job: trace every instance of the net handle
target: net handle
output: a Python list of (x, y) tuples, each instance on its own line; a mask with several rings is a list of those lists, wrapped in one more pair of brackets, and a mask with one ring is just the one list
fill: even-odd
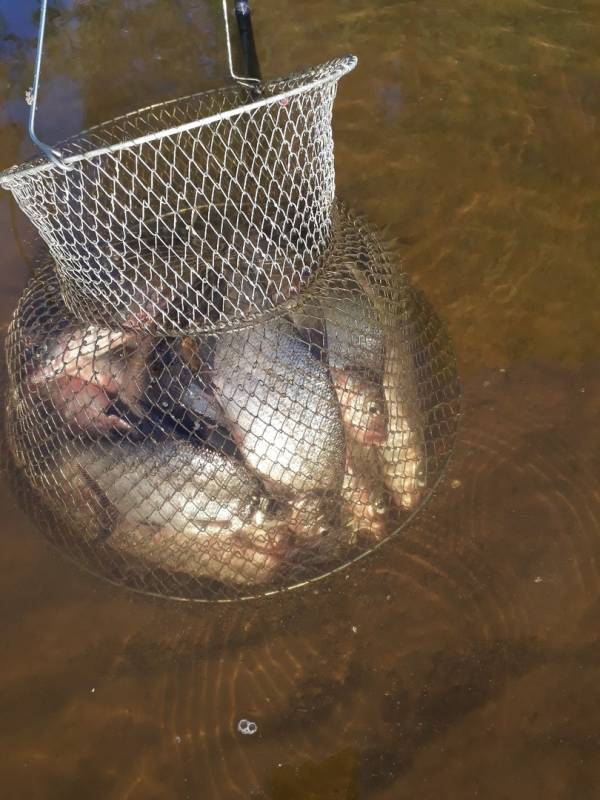
[(70, 169), (69, 165), (65, 163), (59, 151), (51, 147), (42, 141), (38, 136), (35, 129), (38, 95), (44, 40), (47, 11), (47, 0), (41, 0), (39, 29), (38, 34), (36, 55), (33, 79), (33, 83), (28, 101), (30, 105), (29, 121), (28, 128), (29, 136), (36, 147), (52, 162), (57, 166), (65, 170)]
[[(235, 11), (240, 36), (242, 53), (246, 76), (236, 74), (233, 64), (232, 45), (228, 17), (227, 0), (222, 0), (222, 8), (225, 28), (228, 64), (230, 75), (235, 81), (245, 86), (254, 88), (261, 83), (261, 74), (255, 47), (251, 20), (249, 3), (245, 0), (235, 0)], [(64, 170), (68, 170), (72, 167), (65, 161), (59, 151), (42, 141), (36, 133), (36, 119), (41, 68), (43, 55), (47, 10), (47, 0), (41, 0), (40, 11), (40, 17), (32, 88), (28, 100), (30, 107), (28, 130), (30, 138), (34, 144), (49, 161)]]
[(234, 5), (240, 40), (244, 69), (246, 74), (242, 76), (236, 74), (233, 63), (232, 45), (229, 25), (227, 0), (222, 0), (222, 10), (225, 30), (228, 64), (230, 75), (237, 82), (246, 87), (254, 88), (261, 83), (261, 74), (254, 41), (249, 2), (245, 0), (235, 0)]

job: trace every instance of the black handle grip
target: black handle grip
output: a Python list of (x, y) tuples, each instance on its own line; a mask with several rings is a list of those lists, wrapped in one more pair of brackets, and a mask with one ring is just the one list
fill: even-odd
[(261, 80), (261, 73), (254, 40), (251, 16), (249, 3), (245, 0), (234, 0), (236, 17), (240, 38), (243, 65), (245, 76)]

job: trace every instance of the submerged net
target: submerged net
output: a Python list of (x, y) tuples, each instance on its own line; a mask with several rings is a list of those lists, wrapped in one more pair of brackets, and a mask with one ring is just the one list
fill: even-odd
[(192, 333), (165, 332), (164, 307), (144, 305), (144, 315), (127, 315), (120, 326), (76, 317), (62, 299), (60, 269), (50, 262), (34, 275), (12, 319), (7, 344), (9, 383), (7, 430), (10, 450), (24, 484), (35, 489), (31, 504), (52, 542), (90, 570), (141, 591), (192, 599), (219, 600), (259, 595), (313, 580), (365, 554), (400, 530), (433, 489), (450, 454), (457, 424), (459, 392), (452, 350), (447, 335), (430, 306), (388, 257), (375, 233), (337, 204), (333, 204), (328, 245), (320, 269), (307, 289), (259, 317), (221, 330), (212, 324)]

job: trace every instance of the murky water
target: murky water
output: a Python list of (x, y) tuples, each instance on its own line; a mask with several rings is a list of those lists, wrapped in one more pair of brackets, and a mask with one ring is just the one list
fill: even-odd
[[(335, 120), (339, 193), (349, 204), (385, 228), (410, 273), (445, 318), (457, 349), (465, 392), (465, 413), (450, 472), (433, 500), (403, 535), (351, 570), (303, 591), (257, 603), (220, 608), (158, 602), (118, 590), (76, 570), (46, 546), (4, 489), (0, 601), (2, 648), (0, 727), (2, 797), (11, 800), (199, 798), (286, 800), (437, 798), (594, 798), (599, 784), (600, 518), (598, 415), (600, 408), (599, 336), (600, 186), (600, 6), (594, 3), (521, 0), (377, 3), (256, 0), (255, 25), (264, 72), (269, 76), (353, 50), (361, 65), (340, 87)], [(221, 83), (226, 73), (217, 4), (185, 0), (63, 1), (50, 26), (40, 127), (49, 140), (139, 106)], [(23, 97), (30, 82), (36, 4), (30, 0), (0, 0), (0, 154), (3, 168), (28, 156)], [(0, 196), (2, 255), (0, 314), (5, 323), (27, 278), (32, 233), (5, 193)], [(256, 735), (242, 735), (236, 727), (242, 718), (257, 722)]]

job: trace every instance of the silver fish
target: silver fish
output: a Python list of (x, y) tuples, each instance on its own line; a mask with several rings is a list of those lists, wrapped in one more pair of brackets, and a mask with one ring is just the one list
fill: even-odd
[(216, 346), (213, 367), (213, 383), (216, 396), (228, 419), (234, 438), (248, 465), (275, 491), (286, 491), (301, 495), (340, 488), (343, 476), (345, 443), (338, 402), (326, 367), (314, 359), (287, 319), (275, 319), (264, 323), (222, 335)]
[[(142, 444), (116, 443), (109, 447), (93, 446), (73, 452), (66, 451), (52, 473), (54, 486), (58, 486), (64, 502), (75, 489), (86, 499), (91, 492), (102, 497), (103, 505), (110, 504), (115, 522), (106, 541), (116, 551), (139, 558), (165, 570), (178, 571), (194, 577), (206, 577), (239, 586), (267, 581), (280, 565), (285, 554), (289, 531), (288, 524), (279, 512), (273, 512), (260, 484), (244, 465), (207, 448), (194, 447), (185, 442), (171, 440), (158, 443), (148, 441)], [(106, 536), (101, 515), (94, 534)]]
[[(180, 341), (161, 343), (159, 355), (155, 362), (152, 379), (147, 395), (148, 402), (170, 414), (178, 420), (188, 414), (198, 423), (203, 423), (210, 426), (217, 426), (225, 422), (224, 414), (212, 392), (206, 374), (207, 366), (202, 359), (201, 344), (186, 337)], [(191, 355), (187, 351), (192, 348), (195, 350)]]
[(307, 341), (322, 341), (322, 353), (326, 354), (332, 379), (340, 405), (346, 434), (350, 439), (366, 444), (380, 444), (385, 440), (386, 418), (381, 385), (384, 355), (384, 335), (374, 308), (349, 272), (338, 276), (333, 280), (326, 280), (318, 291), (299, 302), (292, 312), (293, 319)]
[[(331, 369), (334, 377), (339, 370), (371, 376), (371, 388), (378, 390), (380, 379), (382, 385), (386, 424), (384, 437), (382, 423), (374, 436), (353, 436), (354, 441), (377, 445), (383, 469), (384, 483), (397, 507), (407, 511), (414, 509), (421, 500), (426, 466), (424, 433), (425, 421), (420, 402), (415, 359), (409, 345), (422, 336), (427, 320), (420, 310), (417, 294), (408, 284), (405, 276), (392, 274), (384, 263), (378, 269), (376, 283), (370, 283), (369, 295), (360, 290), (367, 286), (358, 266), (350, 264), (351, 282), (355, 280), (355, 291), (343, 293), (341, 288), (335, 291), (335, 302), (325, 301), (324, 307)], [(352, 418), (356, 419), (357, 409), (364, 409), (369, 397), (363, 384), (362, 392), (346, 393), (351, 402), (346, 403), (345, 415), (349, 431)], [(396, 324), (392, 333), (384, 322), (396, 320), (402, 307), (409, 311), (406, 326), (400, 330)], [(364, 423), (354, 428), (369, 431), (369, 423)]]
[(344, 426), (349, 439), (362, 444), (380, 444), (385, 441), (387, 425), (386, 409), (383, 400), (381, 385), (357, 373), (347, 370), (330, 368), (333, 384), (339, 400)]
[(311, 291), (290, 311), (295, 324), (307, 339), (321, 339), (330, 367), (337, 370), (366, 371), (372, 374), (380, 374), (383, 367), (384, 349), (384, 335), (375, 309), (358, 284), (349, 274), (336, 275), (335, 280), (327, 276)]
[(396, 505), (406, 511), (413, 510), (420, 502), (425, 482), (424, 476), (426, 468), (423, 413), (420, 407), (415, 367), (411, 354), (397, 342), (386, 347), (383, 387), (387, 411), (388, 426), (386, 439), (380, 450), (383, 466), (385, 484), (391, 493)]
[(383, 365), (384, 349), (384, 335), (376, 313), (366, 296), (356, 285), (353, 289), (331, 288), (331, 294), (321, 299), (321, 306), (326, 328), (328, 356), (330, 367), (341, 370), (364, 370), (376, 374), (380, 373)]

